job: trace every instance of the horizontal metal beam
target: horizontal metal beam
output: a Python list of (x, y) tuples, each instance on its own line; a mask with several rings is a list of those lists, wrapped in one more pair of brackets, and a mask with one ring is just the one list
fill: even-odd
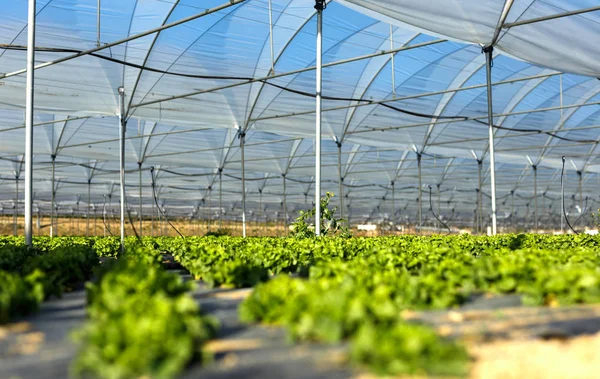
[(572, 11), (551, 15), (543, 16), (526, 20), (518, 21), (510, 23), (506, 23), (503, 25), (503, 29), (507, 29), (519, 26), (525, 25), (547, 21), (577, 15), (596, 11), (600, 11), (600, 6), (591, 7), (578, 10)]
[[(436, 146), (449, 145), (468, 142), (488, 141), (488, 136), (484, 137), (465, 139), (433, 143), (428, 144), (428, 146)], [(526, 136), (536, 135), (540, 135), (547, 136), (546, 134), (542, 134), (537, 132), (516, 132), (513, 134), (507, 134), (499, 136), (494, 136), (495, 140), (498, 140), (508, 138), (516, 138)], [(566, 133), (574, 131), (591, 130), (596, 129), (600, 129), (600, 125), (591, 125), (593, 126), (578, 127), (553, 131), (551, 132), (554, 134)], [(510, 132), (510, 129), (505, 131)]]
[[(131, 108), (143, 107), (159, 103), (185, 98), (232, 88), (257, 82), (261, 82), (287, 76), (294, 75), (310, 71), (316, 70), (316, 66), (311, 66), (305, 68), (267, 76), (245, 80), (227, 85), (192, 92), (180, 95), (176, 95), (164, 98), (132, 105)], [(448, 40), (440, 39), (388, 50), (382, 50), (375, 53), (360, 56), (323, 64), (323, 68), (331, 67), (385, 55), (391, 54), (446, 42)]]
[[(49, 121), (34, 123), (33, 126), (40, 126), (47, 125), (64, 122), (79, 120), (84, 119), (92, 118), (94, 116), (81, 116), (77, 117), (72, 117), (70, 118), (57, 120)], [(0, 129), (0, 133), (3, 132), (11, 131), (15, 130), (24, 129), (25, 128), (24, 124), (19, 126), (12, 127)]]
[[(379, 128), (371, 128), (364, 130), (360, 130), (351, 132), (347, 132), (347, 134), (358, 134), (374, 132), (381, 132), (391, 130), (397, 130), (434, 124), (448, 124), (452, 123), (472, 121), (476, 120), (487, 119), (487, 115), (483, 116), (471, 117), (466, 117), (462, 119), (448, 120), (440, 120), (433, 122), (416, 123), (399, 126), (394, 126)], [(596, 105), (600, 105), (600, 101), (587, 103), (559, 106), (512, 112), (495, 114), (492, 117), (499, 117), (520, 115), (544, 112), (553, 111), (564, 109), (577, 108)], [(550, 130), (547, 132), (554, 132), (554, 130)]]
[[(34, 67), (35, 70), (43, 68), (67, 61), (116, 46), (128, 42), (171, 28), (178, 26), (202, 17), (210, 14), (215, 13), (243, 2), (246, 0), (230, 0), (228, 3), (215, 7), (177, 21), (157, 27), (141, 33), (131, 36), (87, 50), (51, 61), (40, 64)], [(0, 75), (0, 79), (6, 78), (22, 74), (26, 72), (26, 69), (21, 69), (13, 72)]]
[[(486, 83), (482, 84), (474, 85), (471, 86), (444, 90), (424, 93), (393, 98), (374, 101), (366, 100), (360, 103), (336, 107), (326, 108), (322, 110), (324, 112), (335, 111), (376, 105), (425, 97), (434, 96), (482, 88), (486, 88)], [(513, 79), (506, 80), (492, 83), (492, 86), (496, 86), (505, 84), (509, 84), (518, 82), (550, 77), (560, 75), (559, 71), (554, 73), (536, 75)], [(254, 122), (289, 117), (314, 114), (316, 110), (309, 110), (311, 111), (296, 112), (285, 114), (261, 117), (251, 119), (250, 122)], [(427, 123), (428, 125), (432, 123)]]
[[(213, 128), (196, 128), (165, 132), (154, 133), (137, 135), (131, 136), (126, 137), (125, 140), (131, 140), (149, 137), (161, 136), (166, 135), (171, 135), (194, 132), (209, 130), (213, 130)], [(114, 142), (118, 142), (120, 138), (116, 138), (112, 139), (109, 139), (97, 141), (91, 141), (74, 144), (62, 146), (59, 150), (62, 150), (66, 148), (70, 148), (83, 146), (87, 146), (101, 144)]]

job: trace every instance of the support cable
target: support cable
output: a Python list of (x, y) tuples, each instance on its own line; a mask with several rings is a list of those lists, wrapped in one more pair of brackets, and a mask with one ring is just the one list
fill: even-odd
[(432, 197), (432, 186), (430, 185), (428, 185), (429, 191), (429, 202), (430, 206), (429, 209), (432, 214), (437, 221), (441, 224), (448, 230), (448, 234), (452, 233), (451, 232), (451, 229), (439, 218), (433, 210)]
[(162, 210), (159, 204), (157, 199), (155, 181), (154, 170), (155, 170), (154, 166), (151, 166), (150, 169), (152, 188), (152, 192), (154, 200), (155, 203), (160, 213), (171, 227), (178, 233), (180, 237), (185, 239), (185, 238), (181, 232), (174, 226), (166, 216)]
[[(413, 111), (384, 103), (378, 103), (374, 100), (362, 98), (351, 98), (321, 95), (323, 100), (351, 102), (361, 102), (381, 106), (411, 116), (430, 119), (467, 121), (471, 121), (488, 126), (486, 121), (471, 118), (467, 116), (435, 115)], [(89, 55), (123, 65), (141, 70), (168, 75), (198, 79), (255, 81), (255, 78), (234, 76), (206, 75), (192, 74), (177, 72), (172, 72), (124, 61), (119, 59), (92, 53)], [(563, 137), (554, 132), (537, 129), (512, 128), (495, 125), (491, 126), (496, 129), (510, 131), (521, 133), (531, 133), (544, 134), (563, 141), (588, 144), (597, 142), (596, 140), (588, 139), (579, 139)], [(284, 91), (307, 97), (317, 98), (315, 94), (298, 90), (273, 83), (268, 81), (268, 79), (257, 80), (262, 83)], [(70, 49), (36, 48), (37, 51), (63, 52), (77, 53), (81, 52), (80, 50)], [(16, 45), (0, 45), (0, 49), (13, 50), (26, 50), (26, 46)]]
[(568, 219), (565, 207), (564, 196), (564, 179), (565, 163), (566, 159), (564, 155), (562, 158), (561, 185), (561, 189), (562, 207), (563, 216), (566, 222), (569, 227), (575, 234), (579, 234), (572, 226)]
[(114, 236), (112, 232), (106, 222), (106, 196), (108, 195), (104, 195), (103, 210), (103, 215), (102, 219), (105, 229), (105, 230), (109, 232), (110, 236)]

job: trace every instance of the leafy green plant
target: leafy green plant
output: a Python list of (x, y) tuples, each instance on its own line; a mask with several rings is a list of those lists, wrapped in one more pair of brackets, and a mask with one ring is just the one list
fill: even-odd
[(44, 297), (43, 281), (44, 275), (40, 270), (36, 270), (25, 277), (12, 273), (0, 270), (0, 324), (6, 323), (15, 318), (24, 316), (37, 310)]
[[(320, 203), (321, 208), (320, 235), (323, 236), (330, 236), (337, 235), (341, 237), (351, 237), (351, 234), (348, 229), (344, 224), (345, 220), (334, 217), (338, 207), (331, 209), (329, 207), (329, 202), (334, 195), (333, 193), (327, 192), (325, 197), (321, 198)], [(300, 211), (298, 216), (293, 224), (293, 228), (292, 236), (296, 238), (307, 238), (315, 236), (314, 226), (309, 224), (310, 220), (314, 219), (316, 214), (316, 206), (311, 209), (306, 211)]]
[(126, 378), (141, 377), (172, 378), (193, 360), (202, 360), (210, 357), (202, 352), (203, 343), (213, 336), (216, 330), (216, 322), (211, 318), (201, 316), (198, 305), (189, 294), (192, 284), (183, 282), (180, 276), (166, 272), (160, 266), (135, 257), (142, 251), (138, 250), (135, 254), (124, 257), (105, 273), (97, 284), (88, 284), (88, 312), (90, 319), (82, 329), (74, 335), (80, 346), (80, 351), (72, 367), (73, 374), (77, 377)]

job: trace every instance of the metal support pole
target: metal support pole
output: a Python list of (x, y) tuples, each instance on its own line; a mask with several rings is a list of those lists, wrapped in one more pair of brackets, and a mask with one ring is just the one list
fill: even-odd
[(218, 169), (219, 177), (219, 229), (223, 228), (222, 227), (222, 218), (223, 214), (222, 209), (222, 175), (223, 169), (222, 167)]
[[(440, 219), (441, 218), (440, 207), (441, 207), (440, 202), (441, 204), (441, 194), (440, 190), (441, 184), (438, 183), (437, 186), (437, 215)], [(444, 226), (441, 225), (441, 222), (439, 222), (439, 227), (440, 229)]]
[(275, 63), (274, 47), (273, 38), (273, 30), (272, 9), (272, 1), (270, 0), (268, 2), (269, 24), (269, 37), (270, 43), (271, 65), (271, 74), (275, 73), (274, 67)]
[(496, 198), (495, 158), (494, 136), (493, 117), (493, 110), (492, 87), (491, 82), (492, 58), (493, 46), (484, 47), (484, 51), (486, 55), (486, 68), (487, 90), (488, 109), (489, 139), (489, 159), (490, 163), (491, 201), (492, 225), (492, 235), (497, 235), (497, 221)]
[(286, 183), (287, 183), (285, 174), (282, 174), (283, 186), (283, 204), (284, 230), (284, 234), (287, 235), (288, 231), (288, 220), (287, 201), (287, 197), (286, 199), (287, 192)]
[(120, 145), (120, 233), (121, 251), (124, 251), (125, 228), (125, 141), (126, 125), (125, 102), (125, 91), (123, 87), (119, 87), (118, 92), (120, 101), (119, 102), (120, 109), (119, 110)]
[(35, 54), (36, 0), (29, 0), (28, 7), (27, 67), (26, 87), (25, 138), (25, 172), (24, 223), (25, 244), (31, 247), (33, 246), (32, 239), (33, 230), (32, 225), (33, 193), (33, 127), (34, 105), (34, 74)]
[(342, 152), (342, 144), (340, 141), (336, 141), (336, 142), (338, 149), (338, 181), (339, 187), (340, 209), (340, 218), (344, 220), (344, 191), (343, 187), (344, 179), (341, 160)]
[(390, 218), (395, 232), (395, 223), (396, 211), (395, 192), (395, 182), (393, 181), (391, 181), (392, 193), (392, 214), (391, 218)]
[(240, 131), (240, 139), (241, 161), (242, 187), (242, 233), (244, 239), (247, 235), (246, 214), (246, 197), (245, 174), (245, 131)]
[(322, 112), (322, 34), (323, 12), (326, 6), (325, 0), (315, 0), (315, 8), (317, 12), (317, 25), (316, 48), (316, 113), (315, 148), (315, 235), (318, 236), (321, 234), (321, 171), (321, 134)]
[(56, 157), (55, 155), (51, 155), (52, 168), (51, 181), (51, 214), (50, 235), (51, 239), (54, 235), (55, 229), (54, 231), (55, 223), (55, 218), (54, 214), (55, 210), (55, 198), (56, 194), (55, 181), (55, 163)]
[(258, 218), (262, 223), (262, 216), (263, 218), (262, 211), (263, 213), (262, 200), (262, 193), (263, 189), (261, 188), (259, 188), (259, 213)]
[(422, 186), (422, 167), (421, 160), (422, 162), (422, 157), (421, 153), (417, 153), (418, 175), (418, 222), (419, 228), (422, 228), (422, 190), (421, 192)]
[(90, 220), (91, 200), (91, 177), (88, 181), (87, 196), (88, 194), (87, 201), (87, 213), (86, 236), (88, 236), (89, 238), (90, 232)]
[(19, 177), (17, 174), (15, 177), (15, 194), (13, 218), (13, 232), (14, 236), (17, 236), (18, 232), (18, 219), (19, 189)]
[(209, 207), (207, 226), (207, 230), (209, 231), (211, 230), (212, 218), (212, 186), (209, 186), (208, 189), (208, 209)]
[(96, 42), (97, 47), (100, 47), (101, 43), (101, 0), (97, 0), (97, 44)]
[[(395, 53), (391, 53), (391, 70), (392, 92), (392, 97), (395, 98), (396, 96), (396, 91), (395, 70)], [(393, 27), (390, 23), (390, 50), (394, 49), (393, 31)]]
[(143, 212), (142, 191), (142, 162), (138, 162), (139, 174), (139, 229), (138, 233), (140, 237), (142, 236), (143, 220)]
[(476, 229), (477, 233), (483, 233), (483, 219), (482, 200), (483, 202), (482, 193), (482, 175), (483, 161), (478, 159), (477, 161), (478, 165), (478, 177), (477, 200), (477, 204), (476, 225)]
[(515, 192), (514, 190), (511, 190), (511, 225), (514, 229), (515, 223), (514, 206)]
[(539, 228), (538, 217), (538, 202), (537, 181), (537, 165), (533, 165), (532, 167), (534, 176), (534, 227), (536, 232), (537, 232)]
[(578, 184), (579, 188), (579, 193), (580, 207), (582, 213), (583, 211), (584, 206), (583, 197), (583, 173), (582, 171), (578, 171), (579, 182)]

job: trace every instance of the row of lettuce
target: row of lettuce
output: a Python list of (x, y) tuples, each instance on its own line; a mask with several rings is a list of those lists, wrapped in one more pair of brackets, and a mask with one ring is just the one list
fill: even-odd
[[(161, 252), (168, 252), (195, 277), (213, 286), (237, 288), (255, 286), (254, 292), (240, 306), (240, 318), (247, 322), (258, 322), (285, 327), (291, 340), (349, 344), (349, 358), (355, 364), (380, 374), (393, 375), (406, 374), (463, 375), (468, 371), (469, 355), (458, 342), (441, 338), (431, 328), (406, 322), (401, 316), (405, 310), (444, 309), (460, 306), (478, 294), (520, 294), (524, 303), (534, 305), (557, 305), (600, 302), (600, 237), (581, 236), (506, 235), (494, 237), (465, 236), (297, 239), (285, 238), (157, 238), (127, 239), (125, 256), (99, 269), (96, 284), (88, 284), (89, 321), (80, 335), (82, 352), (75, 366), (77, 373), (93, 376), (128, 377), (147, 375), (154, 377), (171, 377), (190, 361), (201, 357), (201, 345), (214, 333), (214, 322), (200, 314), (198, 307), (189, 295), (190, 287), (177, 276), (160, 269)], [(36, 275), (50, 278), (40, 263), (29, 263), (31, 259), (46, 260), (73, 250), (73, 255), (88, 256), (90, 250), (100, 256), (114, 257), (119, 255), (119, 240), (114, 238), (60, 238), (35, 240), (35, 250), (24, 248), (21, 238), (0, 237), (0, 269), (17, 276), (35, 292)], [(23, 258), (17, 257), (19, 251), (30, 255)], [(53, 292), (43, 289), (43, 297)]]
[[(204, 343), (216, 335), (217, 321), (202, 314), (197, 303), (190, 294), (195, 283), (183, 281), (180, 275), (166, 271), (162, 266), (162, 255), (159, 250), (131, 243), (118, 259), (109, 259), (100, 264), (100, 255), (115, 256), (120, 251), (119, 244), (111, 240), (71, 238), (38, 239), (33, 248), (27, 248), (19, 238), (0, 238), (0, 324), (22, 317), (37, 310), (41, 302), (51, 296), (61, 296), (64, 292), (85, 286), (87, 298), (87, 320), (79, 330), (74, 331), (73, 336), (80, 349), (71, 367), (73, 377), (121, 378), (144, 377), (169, 378), (174, 377), (193, 361), (201, 362), (209, 356), (202, 351)], [(112, 250), (105, 253), (93, 250), (97, 243), (101, 247), (111, 246)]]

